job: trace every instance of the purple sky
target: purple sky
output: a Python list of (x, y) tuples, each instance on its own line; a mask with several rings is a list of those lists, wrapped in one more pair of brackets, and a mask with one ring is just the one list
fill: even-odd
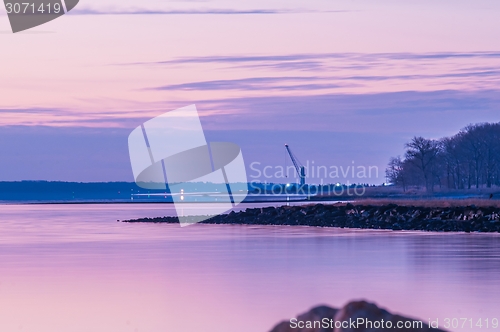
[(209, 140), (231, 141), (241, 145), (246, 163), (258, 162), (275, 167), (286, 164), (283, 143), (288, 143), (302, 161), (327, 166), (378, 166), (380, 177), (357, 181), (348, 177), (339, 181), (379, 183), (384, 182), (384, 169), (389, 157), (403, 153), (404, 143), (415, 135), (437, 138), (453, 134), (470, 122), (500, 121), (500, 41), (498, 37), (500, 5), (497, 1), (420, 1), (411, 3), (398, 1), (239, 1), (150, 1), (82, 0), (69, 15), (23, 33), (11, 34), (4, 8), (0, 12), (0, 37), (2, 45), (0, 68), (0, 180), (34, 179), (80, 181), (133, 181), (127, 150), (127, 133), (146, 120), (175, 108), (196, 103)]

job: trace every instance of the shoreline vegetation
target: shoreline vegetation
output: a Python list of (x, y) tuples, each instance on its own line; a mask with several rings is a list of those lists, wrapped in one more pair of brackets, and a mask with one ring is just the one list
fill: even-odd
[(391, 158), (386, 170), (386, 175), (389, 181), (405, 190), (412, 187), (425, 187), (427, 191), (432, 192), (437, 188), (460, 189), (478, 189), (482, 187), (491, 188), (500, 185), (500, 122), (498, 123), (484, 123), (470, 124), (455, 135), (437, 140), (416, 136), (412, 138), (410, 142), (406, 143), (404, 157), (399, 156)]
[[(297, 206), (290, 206), (251, 208), (238, 212), (233, 211), (228, 214), (216, 215), (200, 223), (206, 224), (272, 225), (327, 227), (367, 229), (445, 232), (477, 232), (500, 233), (500, 202), (488, 200), (454, 200), (402, 201), (397, 204), (374, 200), (366, 200), (353, 203), (321, 204), (312, 204)], [(155, 218), (144, 218), (121, 221), (131, 223), (145, 222), (152, 223), (178, 223), (178, 217), (159, 217)], [(189, 222), (189, 217), (185, 217), (184, 222)]]

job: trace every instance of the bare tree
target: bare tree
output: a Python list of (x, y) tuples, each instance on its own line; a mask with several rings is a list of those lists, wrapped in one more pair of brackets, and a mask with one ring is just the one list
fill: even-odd
[(468, 125), (455, 135), (451, 137), (444, 138), (438, 141), (421, 137), (415, 137), (405, 145), (406, 151), (404, 161), (400, 157), (391, 158), (386, 172), (391, 181), (405, 189), (409, 186), (414, 185), (418, 186), (423, 184), (428, 191), (433, 191), (436, 184), (440, 186), (445, 185), (449, 188), (462, 189), (466, 188), (470, 189), (473, 185), (478, 189), (482, 186), (491, 187), (495, 185), (500, 185), (500, 123), (481, 123)]
[(444, 171), (446, 172), (447, 184), (447, 188), (462, 189), (465, 187), (465, 180), (467, 177), (467, 163), (464, 157), (464, 150), (462, 142), (462, 138), (459, 134), (452, 137), (443, 138), (441, 141), (443, 152)]
[(477, 124), (475, 125), (469, 125), (462, 130), (460, 134), (463, 136), (463, 143), (465, 150), (466, 157), (469, 162), (469, 180), (468, 187), (470, 190), (472, 183), (472, 179), (474, 180), (476, 188), (479, 188), (480, 179), (481, 171), (483, 167), (484, 155), (483, 142), (481, 138), (481, 129), (482, 124)]
[(495, 181), (495, 177), (499, 166), (500, 152), (500, 124), (490, 124), (488, 123), (483, 125), (481, 132), (480, 138), (482, 142), (483, 153), (482, 153), (484, 160), (483, 164), (484, 168), (483, 175), (484, 173), (484, 182), (489, 189)]
[(406, 182), (405, 172), (404, 161), (398, 156), (390, 159), (388, 166), (386, 169), (386, 176), (390, 182), (397, 185), (401, 185), (404, 191), (406, 191), (407, 181)]
[(420, 170), (425, 182), (426, 191), (433, 191), (434, 187), (434, 175), (436, 163), (436, 159), (440, 151), (440, 146), (438, 141), (422, 138), (424, 137), (414, 137), (410, 142), (405, 145), (406, 149), (405, 158), (415, 165)]

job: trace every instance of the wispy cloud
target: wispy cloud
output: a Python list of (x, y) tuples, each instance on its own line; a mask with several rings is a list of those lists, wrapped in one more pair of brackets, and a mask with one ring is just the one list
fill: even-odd
[(351, 56), (351, 53), (336, 53), (332, 54), (302, 54), (280, 55), (259, 55), (237, 56), (211, 56), (189, 57), (184, 57), (170, 60), (150, 62), (131, 63), (130, 65), (159, 64), (182, 64), (205, 63), (247, 63), (270, 62), (282, 62), (299, 61), (315, 59), (338, 58), (345, 58)]
[(184, 10), (178, 9), (165, 10), (159, 9), (150, 9), (138, 8), (126, 10), (113, 10), (115, 9), (106, 10), (87, 8), (83, 8), (79, 9), (75, 9), (69, 13), (73, 15), (238, 15), (273, 14), (313, 13), (315, 11), (303, 9), (245, 9), (240, 10), (232, 9), (182, 9)]
[(469, 123), (487, 121), (500, 122), (500, 98), (497, 90), (471, 92), (448, 90), (426, 92), (412, 91), (364, 94), (341, 94), (333, 93), (313, 95), (248, 97), (214, 100), (201, 100), (197, 102), (199, 109), (204, 110), (218, 109), (225, 110), (232, 110), (232, 116), (215, 116), (205, 118), (208, 128), (220, 130), (231, 129), (294, 130), (307, 131), (312, 129), (328, 131), (333, 130), (349, 132), (390, 132), (432, 135), (441, 132), (443, 136), (447, 134), (447, 130), (456, 131)]
[(44, 125), (58, 127), (72, 127), (76, 126), (91, 127), (106, 127), (113, 128), (120, 127), (137, 126), (139, 119), (146, 119), (157, 113), (157, 109), (138, 109), (133, 113), (125, 112), (122, 110), (105, 110), (93, 111), (69, 108), (45, 108), (41, 107), (25, 108), (0, 108), (0, 127), (11, 126), (21, 124), (25, 126), (42, 126)]
[(331, 130), (351, 132), (388, 132), (424, 134), (438, 133), (451, 127), (453, 132), (472, 122), (491, 121), (500, 121), (500, 98), (497, 90), (471, 92), (451, 90), (425, 92), (413, 91), (355, 94), (329, 93), (311, 95), (263, 96), (215, 99), (166, 100), (143, 105), (143, 108), (115, 111), (111, 110), (85, 114), (80, 110), (54, 108), (12, 109), (14, 108), (0, 109), (2, 116), (1, 127), (22, 123), (26, 125), (45, 125), (59, 127), (71, 127), (78, 126), (104, 128), (135, 127), (147, 119), (173, 109), (193, 103), (197, 104), (200, 114), (208, 130), (295, 130), (302, 131), (315, 130), (326, 131)]
[(0, 108), (0, 114), (10, 114), (14, 113), (21, 114), (43, 114), (49, 112), (58, 111), (58, 109), (37, 108)]
[[(389, 69), (408, 67), (407, 69), (415, 69), (414, 65), (438, 65), (442, 68), (448, 68), (453, 65), (463, 69), (466, 64), (476, 66), (480, 63), (490, 63), (489, 68), (498, 68), (498, 62), (491, 66), (491, 63), (500, 61), (500, 52), (442, 52), (440, 53), (328, 53), (306, 54), (266, 55), (224, 55), (193, 57), (184, 57), (157, 61), (120, 64), (125, 65), (177, 66), (190, 65), (203, 65), (229, 69), (257, 69), (265, 71), (280, 71), (319, 72), (323, 73), (341, 70), (360, 71), (368, 69), (381, 69), (385, 72)], [(420, 68), (415, 72), (421, 72)]]
[(170, 60), (151, 62), (132, 63), (137, 65), (144, 64), (169, 64), (202, 63), (250, 63), (289, 62), (311, 60), (336, 59), (347, 59), (363, 61), (388, 60), (414, 60), (437, 59), (464, 58), (500, 58), (500, 52), (442, 52), (438, 53), (329, 53), (307, 54), (275, 55), (260, 55), (238, 56), (213, 56), (191, 57), (184, 57)]
[(399, 82), (422, 81), (438, 81), (448, 79), (482, 78), (500, 82), (500, 70), (492, 70), (468, 71), (456, 72), (450, 73), (428, 74), (402, 75), (364, 75), (332, 76), (313, 76), (255, 77), (221, 80), (216, 80), (198, 81), (179, 84), (172, 84), (149, 88), (145, 90), (172, 91), (178, 90), (185, 91), (215, 91), (238, 90), (242, 91), (297, 90), (311, 91), (325, 89), (330, 89), (361, 86), (358, 84), (370, 84), (370, 82), (390, 81)]
[(347, 86), (344, 84), (335, 84), (331, 83), (323, 84), (314, 83), (314, 82), (327, 80), (327, 78), (315, 77), (253, 77), (251, 78), (247, 78), (227, 80), (217, 80), (194, 82), (189, 83), (168, 85), (152, 88), (149, 90), (204, 90), (208, 91), (213, 90), (242, 90), (246, 91), (267, 90), (313, 90), (337, 88)]

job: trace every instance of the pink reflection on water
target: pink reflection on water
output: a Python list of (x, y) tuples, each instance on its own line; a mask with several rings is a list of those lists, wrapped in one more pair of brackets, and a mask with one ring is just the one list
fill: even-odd
[(498, 318), (500, 288), (497, 279), (500, 268), (500, 239), (497, 235), (344, 230), (301, 227), (258, 227), (231, 225), (196, 225), (181, 229), (178, 224), (128, 224), (115, 221), (120, 219), (171, 214), (169, 205), (148, 204), (142, 205), (113, 204), (109, 205), (2, 205), (0, 211), (0, 331), (66, 332), (81, 331), (267, 331), (276, 323), (320, 303), (339, 306), (352, 299), (366, 298), (396, 312), (426, 320), (445, 317)]

